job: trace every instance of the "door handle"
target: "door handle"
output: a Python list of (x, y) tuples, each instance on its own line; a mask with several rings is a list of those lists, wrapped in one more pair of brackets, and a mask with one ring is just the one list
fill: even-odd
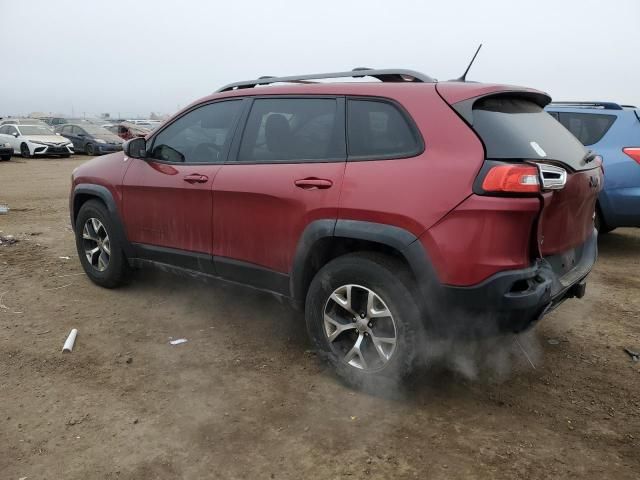
[(331, 180), (312, 177), (308, 178), (295, 180), (296, 187), (301, 188), (306, 190), (317, 189), (327, 189), (332, 187), (333, 183)]
[(187, 182), (192, 184), (195, 183), (205, 183), (209, 180), (208, 176), (199, 174), (188, 174), (190, 175), (186, 175), (183, 179)]

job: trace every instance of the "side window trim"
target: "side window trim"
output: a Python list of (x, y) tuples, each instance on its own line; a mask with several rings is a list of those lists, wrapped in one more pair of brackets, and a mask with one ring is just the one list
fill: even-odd
[[(345, 117), (345, 135), (347, 143), (347, 162), (361, 161), (390, 160), (410, 158), (422, 155), (425, 150), (425, 142), (421, 132), (413, 118), (403, 106), (395, 100), (387, 97), (369, 96), (364, 96), (347, 96), (346, 100)], [(393, 154), (359, 156), (349, 155), (349, 137), (348, 133), (349, 111), (349, 101), (359, 101), (364, 101), (379, 102), (388, 104), (395, 108), (406, 122), (417, 141), (418, 147), (415, 151), (405, 153), (401, 155)]]
[(346, 156), (343, 158), (300, 160), (296, 161), (288, 160), (260, 161), (239, 161), (238, 157), (243, 136), (244, 136), (251, 111), (255, 100), (268, 99), (327, 99), (335, 100), (337, 108), (336, 113), (336, 121), (342, 123), (336, 126), (344, 133), (342, 139), (345, 143), (345, 153), (346, 151), (346, 103), (345, 96), (339, 95), (328, 95), (324, 94), (310, 95), (280, 94), (282, 95), (258, 95), (245, 98), (248, 101), (240, 117), (240, 121), (230, 149), (230, 153), (225, 163), (230, 164), (248, 165), (255, 164), (288, 164), (311, 163), (342, 163), (347, 160)]
[(197, 104), (188, 110), (184, 112), (178, 117), (173, 118), (171, 122), (164, 123), (161, 128), (153, 132), (151, 136), (147, 141), (147, 159), (157, 163), (162, 163), (174, 165), (214, 165), (200, 162), (184, 162), (178, 163), (152, 158), (150, 155), (153, 149), (157, 136), (168, 127), (178, 121), (185, 116), (198, 109), (206, 106), (227, 101), (235, 101), (240, 102), (239, 112), (235, 117), (233, 123), (229, 129), (230, 141), (226, 142), (225, 148), (222, 152), (222, 161), (214, 163), (220, 165), (226, 163), (233, 143), (237, 134), (238, 126), (245, 112), (246, 104), (248, 99), (244, 97), (227, 97)]

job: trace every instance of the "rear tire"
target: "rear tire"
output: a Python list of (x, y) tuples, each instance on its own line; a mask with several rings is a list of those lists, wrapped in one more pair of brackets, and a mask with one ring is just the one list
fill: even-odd
[(382, 378), (400, 379), (412, 372), (417, 338), (421, 329), (421, 315), (412, 293), (413, 281), (402, 263), (388, 256), (365, 252), (344, 255), (329, 262), (318, 272), (312, 281), (306, 297), (305, 314), (308, 332), (315, 346), (322, 352), (341, 378), (351, 385), (361, 389)]
[(0, 157), (2, 161), (10, 161), (11, 159), (11, 155), (4, 155)]
[(90, 200), (82, 205), (78, 214), (75, 227), (76, 245), (79, 257), (84, 270), (88, 277), (96, 284), (106, 288), (114, 288), (126, 282), (130, 273), (130, 268), (117, 234), (115, 226), (104, 204), (97, 200)]

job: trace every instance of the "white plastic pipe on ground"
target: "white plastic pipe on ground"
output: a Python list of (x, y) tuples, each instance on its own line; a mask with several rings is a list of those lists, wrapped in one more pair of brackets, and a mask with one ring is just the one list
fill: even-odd
[(71, 352), (73, 348), (78, 331), (74, 327), (71, 331), (63, 346), (62, 352)]

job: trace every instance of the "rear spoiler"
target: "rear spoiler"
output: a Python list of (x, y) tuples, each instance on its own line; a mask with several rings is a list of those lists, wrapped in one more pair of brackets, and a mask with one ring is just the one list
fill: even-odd
[(473, 106), (475, 102), (483, 98), (504, 96), (515, 97), (532, 101), (542, 108), (551, 102), (551, 97), (545, 93), (532, 91), (510, 90), (503, 90), (481, 95), (457, 102), (451, 105), (460, 116), (471, 126), (473, 125)]

